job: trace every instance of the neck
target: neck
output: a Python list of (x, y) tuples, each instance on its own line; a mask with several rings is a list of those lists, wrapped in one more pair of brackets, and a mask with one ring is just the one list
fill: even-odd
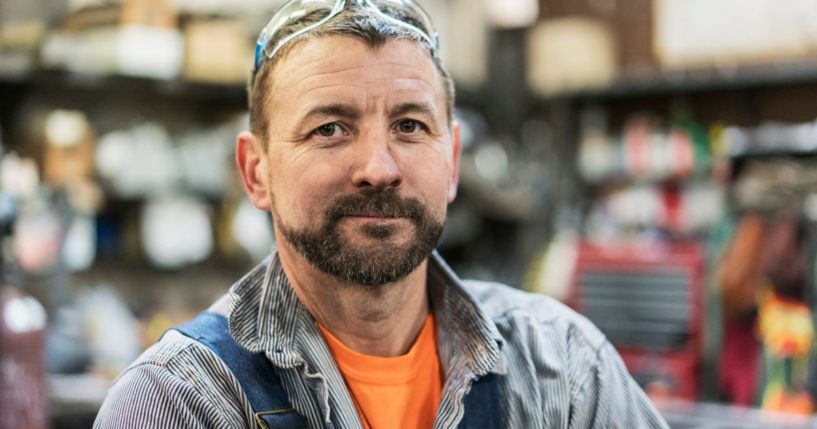
[(278, 253), (283, 269), (300, 300), (313, 317), (346, 346), (359, 353), (374, 356), (390, 357), (403, 355), (410, 350), (430, 310), (426, 281), (427, 273), (427, 259), (405, 278), (397, 282), (378, 286), (363, 286), (344, 282), (315, 268), (287, 243), (279, 242)]

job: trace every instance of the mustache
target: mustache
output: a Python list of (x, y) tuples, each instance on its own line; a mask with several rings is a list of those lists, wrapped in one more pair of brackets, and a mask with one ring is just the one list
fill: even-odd
[(403, 217), (418, 221), (424, 217), (425, 208), (420, 201), (414, 198), (401, 198), (393, 188), (384, 191), (370, 190), (363, 190), (358, 193), (344, 196), (335, 200), (327, 210), (326, 217), (330, 224), (335, 222), (346, 216), (354, 216)]

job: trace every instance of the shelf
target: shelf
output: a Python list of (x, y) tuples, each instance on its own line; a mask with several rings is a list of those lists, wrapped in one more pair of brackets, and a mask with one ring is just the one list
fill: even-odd
[(675, 400), (675, 401), (658, 402), (658, 409), (671, 427), (694, 429), (732, 428), (759, 429), (764, 428), (787, 429), (800, 429), (813, 428), (817, 420), (810, 416), (769, 412), (758, 409), (710, 403), (695, 403)]
[(817, 156), (817, 147), (801, 147), (784, 146), (777, 148), (764, 147), (756, 148), (750, 148), (730, 153), (728, 156), (734, 160), (746, 160), (756, 158), (761, 159), (772, 157), (779, 158), (812, 158)]
[(571, 91), (545, 97), (545, 101), (597, 101), (668, 95), (687, 93), (747, 89), (773, 86), (817, 83), (817, 59), (763, 64), (745, 65), (731, 67), (693, 69), (672, 71), (655, 71), (643, 73), (634, 73), (621, 77), (607, 88)]
[(0, 68), (0, 86), (47, 87), (57, 87), (87, 91), (101, 91), (120, 90), (128, 92), (149, 93), (170, 97), (191, 98), (229, 103), (246, 103), (246, 91), (243, 85), (237, 84), (207, 83), (186, 81), (181, 79), (165, 80), (117, 75), (87, 75), (55, 70), (37, 70), (23, 73), (4, 71)]

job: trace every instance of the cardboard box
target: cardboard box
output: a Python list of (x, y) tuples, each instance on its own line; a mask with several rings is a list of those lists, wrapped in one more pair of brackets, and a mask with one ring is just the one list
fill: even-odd
[(188, 80), (224, 83), (244, 83), (251, 72), (254, 58), (253, 43), (244, 28), (237, 22), (229, 20), (210, 20), (206, 21), (194, 21), (185, 26), (185, 56), (183, 77)]
[(640, 73), (652, 71), (656, 68), (657, 61), (653, 51), (653, 4), (654, 0), (628, 0), (624, 1), (608, 0), (540, 0), (540, 19), (551, 19), (575, 17), (579, 16), (598, 19), (607, 25), (617, 41), (617, 54), (616, 63), (620, 66), (622, 73)]
[(534, 27), (529, 34), (528, 51), (528, 79), (530, 87), (538, 94), (549, 95), (567, 91), (604, 87), (612, 83), (617, 73), (617, 56), (615, 38), (603, 21), (597, 19), (573, 17), (548, 20)]
[(125, 0), (122, 8), (120, 21), (123, 26), (132, 25), (165, 28), (177, 28), (178, 24), (178, 17), (176, 12), (169, 0)]

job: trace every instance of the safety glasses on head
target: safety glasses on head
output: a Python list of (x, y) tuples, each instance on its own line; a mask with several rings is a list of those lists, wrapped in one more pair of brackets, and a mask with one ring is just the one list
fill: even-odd
[[(348, 7), (356, 7), (368, 10), (387, 22), (403, 28), (418, 36), (437, 52), (439, 48), (439, 41), (429, 16), (418, 4), (411, 0), (378, 0), (379, 6), (372, 0), (291, 0), (282, 6), (274, 15), (263, 29), (257, 41), (254, 68), (254, 73), (260, 69), (264, 62), (274, 57), (281, 48), (291, 41), (321, 26), (344, 11)], [(289, 26), (308, 16), (315, 22), (284, 36), (280, 32)]]

